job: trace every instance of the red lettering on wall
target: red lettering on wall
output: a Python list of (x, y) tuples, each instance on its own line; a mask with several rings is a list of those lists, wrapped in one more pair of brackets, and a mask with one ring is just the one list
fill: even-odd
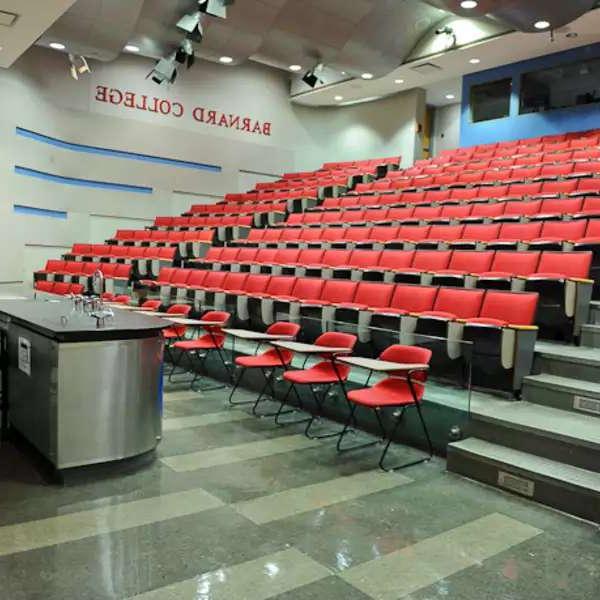
[(176, 118), (180, 118), (182, 117), (184, 113), (184, 109), (182, 104), (178, 102), (173, 102), (172, 105), (172, 113)]
[(112, 104), (116, 105), (120, 104), (123, 100), (123, 95), (121, 91), (113, 88), (109, 90), (109, 102)]
[(135, 93), (128, 91), (126, 93), (125, 91), (123, 105), (128, 108), (134, 108), (135, 106)]
[(159, 104), (159, 109), (161, 113), (161, 114), (166, 115), (170, 114), (171, 110), (171, 105), (170, 101), (166, 100), (161, 100)]
[[(154, 97), (150, 98), (146, 95), (97, 84), (95, 91), (94, 100), (103, 103), (107, 103), (129, 109), (153, 113), (162, 116), (171, 116), (175, 118), (181, 118), (186, 114), (186, 109), (183, 103), (163, 98)], [(272, 123), (258, 120), (248, 117), (244, 117), (231, 113), (226, 113), (219, 110), (209, 110), (204, 107), (198, 106), (193, 108), (191, 115), (194, 121), (207, 125), (228, 128), (247, 133), (271, 136), (272, 132)]]
[(97, 87), (96, 85), (96, 91), (95, 100), (99, 102), (107, 102), (107, 96), (108, 88), (105, 86), (98, 85)]
[(199, 122), (203, 122), (204, 120), (204, 115), (205, 109), (202, 107), (195, 107), (192, 114), (194, 119)]

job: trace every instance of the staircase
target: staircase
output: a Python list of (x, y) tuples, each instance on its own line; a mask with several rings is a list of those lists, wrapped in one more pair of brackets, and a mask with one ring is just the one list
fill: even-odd
[(507, 490), (590, 521), (600, 522), (600, 302), (593, 302), (590, 322), (582, 331), (582, 347), (540, 341), (536, 344), (535, 374), (525, 378), (521, 401), (476, 398), (471, 402), (470, 438), (448, 444), (448, 470), (502, 489)]

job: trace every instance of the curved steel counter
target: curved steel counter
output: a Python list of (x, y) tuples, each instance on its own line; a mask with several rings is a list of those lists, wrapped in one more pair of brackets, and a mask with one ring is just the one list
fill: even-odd
[[(46, 457), (59, 470), (128, 458), (148, 452), (156, 447), (161, 435), (163, 329), (169, 325), (163, 320), (121, 310), (101, 328), (97, 328), (96, 321), (88, 316), (72, 313), (70, 301), (52, 302), (14, 300), (0, 303), (0, 328), (5, 336), (7, 363), (4, 370), (3, 387), (8, 404), (8, 422)], [(60, 318), (70, 314), (67, 323)]]

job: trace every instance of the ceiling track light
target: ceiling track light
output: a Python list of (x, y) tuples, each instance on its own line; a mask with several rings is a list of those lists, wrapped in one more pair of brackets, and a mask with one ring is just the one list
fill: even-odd
[(323, 84), (323, 80), (319, 78), (316, 74), (317, 72), (320, 73), (324, 70), (324, 63), (318, 63), (317, 65), (305, 73), (301, 80), (309, 86), (309, 87), (314, 88), (318, 83)]
[(188, 69), (192, 67), (194, 63), (195, 59), (194, 47), (190, 39), (185, 38), (181, 43), (179, 47), (175, 53), (175, 58), (176, 62), (186, 65)]
[(174, 83), (177, 77), (177, 67), (176, 54), (174, 53), (168, 57), (162, 58), (156, 63), (152, 71), (147, 75), (146, 79), (151, 78), (152, 81), (159, 85), (166, 83)]
[(199, 10), (193, 13), (183, 15), (176, 24), (176, 27), (186, 33), (188, 38), (194, 42), (201, 43), (203, 39), (204, 33), (202, 23), (202, 14)]
[(74, 80), (79, 80), (79, 76), (87, 73), (91, 73), (91, 70), (87, 61), (85, 57), (69, 53), (68, 56), (70, 63), (70, 71), (71, 75)]
[(226, 19), (227, 17), (227, 7), (233, 5), (235, 0), (199, 0), (198, 4), (200, 12), (216, 17)]

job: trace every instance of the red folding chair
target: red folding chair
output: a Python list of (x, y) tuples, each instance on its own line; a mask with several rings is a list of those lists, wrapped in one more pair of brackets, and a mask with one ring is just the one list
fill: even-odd
[(116, 295), (112, 301), (119, 304), (129, 305), (131, 301), (131, 298), (127, 295)]
[[(179, 357), (174, 360), (172, 370), (169, 376), (169, 381), (174, 382), (173, 377), (181, 359), (185, 356), (194, 375), (190, 382), (190, 389), (197, 391), (194, 386), (197, 380), (201, 378), (200, 372), (203, 370), (205, 362), (211, 352), (216, 352), (220, 359), (230, 380), (231, 374), (223, 353), (225, 335), (221, 328), (226, 326), (231, 315), (227, 312), (221, 311), (207, 311), (200, 320), (206, 323), (201, 327), (206, 333), (192, 340), (175, 341), (171, 349), (179, 351)], [(203, 392), (209, 389), (219, 389), (223, 386), (204, 388)], [(198, 360), (197, 369), (194, 363), (194, 355)]]
[[(316, 353), (325, 359), (306, 369), (285, 371), (283, 377), (290, 385), (275, 416), (275, 422), (280, 425), (286, 425), (295, 423), (306, 422), (305, 435), (312, 439), (318, 439), (340, 435), (341, 431), (316, 435), (311, 435), (310, 430), (314, 422), (321, 419), (325, 401), (332, 386), (337, 384), (341, 386), (345, 395), (344, 384), (347, 380), (351, 368), (336, 362), (334, 357), (339, 354), (351, 354), (358, 337), (352, 334), (337, 332), (326, 332), (315, 339), (314, 346), (326, 346), (334, 348), (344, 348), (345, 350), (334, 353)], [(306, 385), (310, 390), (316, 404), (317, 411), (309, 417), (295, 421), (282, 423), (279, 417), (294, 410), (282, 411), (290, 394), (293, 390), (298, 400), (300, 409), (304, 411), (304, 404), (296, 385)], [(324, 386), (320, 394), (316, 386)]]
[[(293, 358), (293, 352), (286, 350), (278, 351), (274, 348), (270, 348), (261, 354), (252, 356), (247, 355), (235, 358), (235, 365), (241, 368), (240, 375), (235, 383), (229, 396), (229, 404), (234, 405), (253, 403), (252, 413), (257, 416), (257, 409), (268, 388), (274, 398), (276, 394), (273, 386), (273, 382), (277, 368), (284, 368), (290, 365)], [(232, 399), (247, 369), (260, 369), (265, 380), (265, 384), (256, 400), (248, 402), (234, 402)], [(300, 330), (300, 325), (287, 322), (276, 322), (269, 326), (264, 334), (271, 336), (280, 336), (280, 339), (295, 340)], [(263, 342), (259, 340), (257, 344), (256, 352)], [(272, 415), (260, 415), (264, 416), (274, 416)]]
[(161, 305), (161, 301), (159, 300), (145, 300), (140, 306), (140, 310), (145, 310), (154, 312), (158, 311)]
[[(182, 325), (165, 328), (162, 332), (163, 338), (165, 342), (165, 353), (170, 363), (173, 363), (172, 345), (177, 341), (183, 339), (188, 328), (184, 325)], [(167, 314), (175, 316), (186, 317), (188, 316), (191, 310), (191, 306), (183, 304), (174, 304), (167, 309)], [(168, 379), (170, 379), (175, 369), (172, 369)]]
[[(433, 448), (429, 433), (422, 412), (421, 405), (428, 373), (428, 367), (432, 354), (431, 350), (414, 346), (392, 345), (380, 355), (379, 360), (399, 364), (399, 370), (391, 372), (389, 376), (372, 386), (348, 392), (347, 396), (350, 406), (350, 414), (337, 443), (337, 448), (339, 452), (357, 449), (379, 443), (379, 440), (343, 448), (343, 440), (355, 421), (355, 413), (358, 406), (368, 408), (374, 412), (381, 434), (381, 441), (387, 441), (378, 463), (380, 468), (385, 471), (391, 471), (429, 461), (433, 455)], [(397, 430), (401, 423), (406, 409), (415, 407), (427, 441), (428, 456), (423, 458), (393, 467), (385, 467), (385, 458)], [(395, 421), (390, 431), (386, 432), (380, 412), (387, 407), (396, 409), (393, 414)]]

